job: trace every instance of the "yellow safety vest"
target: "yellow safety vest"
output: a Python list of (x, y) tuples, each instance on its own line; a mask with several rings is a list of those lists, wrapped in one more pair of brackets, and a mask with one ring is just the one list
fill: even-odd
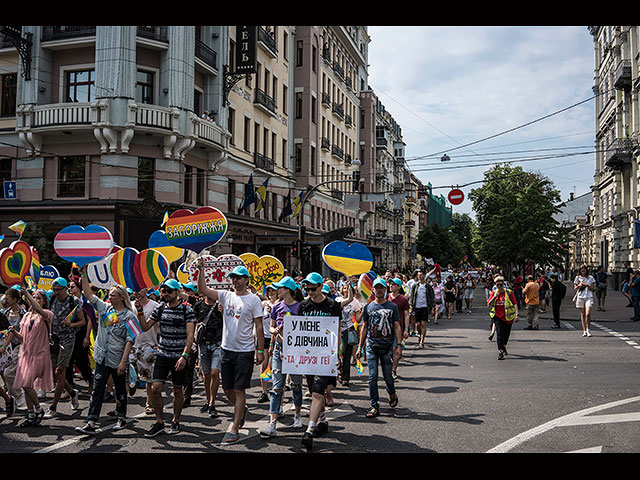
[[(510, 299), (510, 291), (505, 288), (505, 321), (509, 323), (514, 322), (516, 314), (514, 305)], [(492, 319), (495, 317), (495, 300), (490, 310), (490, 315)]]

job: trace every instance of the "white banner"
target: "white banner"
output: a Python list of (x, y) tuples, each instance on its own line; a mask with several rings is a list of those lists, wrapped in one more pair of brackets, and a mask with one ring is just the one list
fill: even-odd
[(282, 363), (282, 373), (287, 374), (295, 374), (329, 376), (337, 376), (338, 351), (339, 343), (339, 317), (309, 316), (294, 316), (288, 315), (284, 317)]

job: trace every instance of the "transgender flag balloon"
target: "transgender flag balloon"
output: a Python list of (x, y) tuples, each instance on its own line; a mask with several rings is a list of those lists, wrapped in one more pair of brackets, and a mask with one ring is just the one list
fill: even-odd
[(72, 225), (61, 230), (56, 236), (54, 240), (54, 249), (59, 256), (63, 259), (76, 264), (80, 267), (100, 260), (108, 255), (111, 251), (114, 245), (114, 241), (110, 232), (106, 228), (99, 225), (90, 225), (85, 228), (77, 225)]

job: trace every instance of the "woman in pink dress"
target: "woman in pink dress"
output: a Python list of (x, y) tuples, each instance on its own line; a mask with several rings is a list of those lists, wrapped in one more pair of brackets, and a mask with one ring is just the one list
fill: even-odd
[(54, 314), (48, 308), (47, 294), (41, 290), (36, 290), (33, 296), (23, 287), (24, 297), (30, 306), (29, 311), (23, 316), (20, 326), (20, 332), (12, 331), (13, 335), (22, 341), (14, 384), (14, 388), (23, 388), (28, 411), (28, 418), (19, 425), (26, 426), (39, 425), (44, 415), (44, 410), (40, 404), (37, 396), (36, 389), (41, 389), (45, 391), (49, 391), (54, 388), (52, 363), (51, 363), (49, 334)]

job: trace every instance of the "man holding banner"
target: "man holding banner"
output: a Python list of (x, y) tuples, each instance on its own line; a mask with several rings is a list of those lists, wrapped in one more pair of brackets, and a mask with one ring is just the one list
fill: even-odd
[[(248, 409), (246, 405), (246, 391), (250, 386), (254, 363), (260, 365), (264, 359), (264, 345), (263, 312), (262, 303), (259, 297), (249, 291), (249, 272), (245, 266), (236, 266), (229, 275), (233, 285), (233, 291), (215, 290), (207, 286), (204, 277), (201, 273), (204, 267), (204, 259), (200, 256), (195, 263), (198, 273), (198, 292), (214, 302), (219, 301), (223, 309), (223, 323), (221, 376), (223, 389), (228, 399), (234, 406), (234, 414), (233, 421), (223, 439), (225, 445), (239, 441), (239, 429), (243, 426)], [(258, 339), (254, 341), (254, 327)]]
[[(337, 386), (337, 371), (335, 376), (313, 375), (307, 375), (307, 382), (312, 395), (308, 428), (304, 434), (301, 442), (303, 447), (309, 451), (313, 448), (313, 438), (320, 436), (328, 431), (328, 423), (325, 412), (325, 395), (328, 385)], [(307, 298), (300, 303), (298, 310), (298, 316), (306, 316), (337, 317), (338, 321), (341, 315), (341, 307), (339, 303), (324, 294), (322, 290), (324, 279), (321, 274), (314, 272), (308, 275), (301, 283), (308, 294)], [(337, 350), (339, 352), (339, 335)]]
[(361, 358), (363, 350), (363, 345), (366, 339), (366, 356), (369, 372), (369, 395), (371, 407), (366, 416), (370, 418), (377, 417), (379, 413), (378, 372), (378, 362), (379, 360), (389, 396), (389, 405), (394, 408), (398, 403), (392, 372), (393, 358), (393, 349), (401, 350), (402, 334), (402, 326), (398, 308), (396, 304), (386, 299), (387, 283), (381, 278), (377, 278), (373, 283), (373, 289), (376, 299), (366, 305), (362, 317), (362, 326), (356, 358)]

